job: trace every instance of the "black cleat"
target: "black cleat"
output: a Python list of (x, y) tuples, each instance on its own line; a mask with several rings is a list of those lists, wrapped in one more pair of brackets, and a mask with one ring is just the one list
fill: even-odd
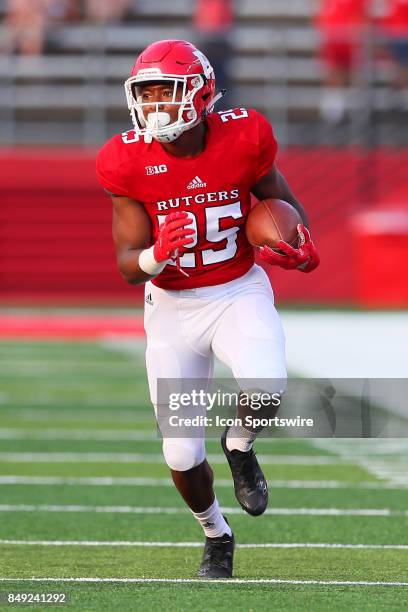
[(235, 495), (242, 508), (249, 514), (253, 516), (261, 515), (266, 509), (268, 502), (268, 489), (266, 480), (257, 460), (254, 451), (243, 452), (238, 450), (228, 451), (226, 444), (226, 439), (229, 428), (227, 426), (221, 438), (221, 445), (228, 461), (231, 471), (234, 483)]
[(219, 579), (232, 577), (233, 565), (233, 557), (235, 541), (233, 535), (224, 534), (223, 536), (214, 538), (207, 537), (205, 543), (203, 558), (197, 575), (202, 578)]

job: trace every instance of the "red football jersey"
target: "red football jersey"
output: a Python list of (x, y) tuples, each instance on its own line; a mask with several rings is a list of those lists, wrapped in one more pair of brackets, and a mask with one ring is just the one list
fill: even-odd
[(397, 37), (399, 36), (406, 37), (408, 32), (408, 0), (388, 0), (386, 13), (383, 22), (384, 26), (390, 33)]
[(362, 25), (367, 18), (368, 10), (368, 0), (321, 0), (320, 5), (320, 10), (317, 16), (317, 22), (322, 27), (334, 28), (343, 26)]
[(97, 175), (103, 187), (113, 194), (127, 196), (143, 204), (152, 222), (153, 229), (152, 244), (157, 238), (158, 228), (167, 214), (176, 211), (186, 211), (191, 219), (191, 225), (196, 231), (193, 242), (181, 257), (181, 267), (189, 276), (183, 276), (172, 261), (152, 282), (163, 289), (178, 290), (221, 284), (235, 279), (246, 273), (254, 263), (254, 252), (245, 235), (245, 221), (250, 209), (252, 187), (272, 168), (277, 153), (277, 144), (271, 127), (267, 120), (257, 111), (239, 108), (210, 114), (207, 118), (206, 146), (202, 153), (192, 158), (182, 158), (171, 155), (155, 139), (148, 145), (142, 139), (136, 140), (133, 130), (113, 137), (100, 151), (97, 158)]

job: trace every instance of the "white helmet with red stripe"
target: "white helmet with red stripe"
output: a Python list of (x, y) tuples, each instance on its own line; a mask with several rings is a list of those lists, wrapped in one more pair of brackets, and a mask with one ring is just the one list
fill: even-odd
[[(143, 135), (146, 142), (151, 142), (152, 138), (162, 142), (171, 142), (178, 138), (183, 132), (192, 128), (202, 120), (206, 113), (212, 110), (216, 101), (221, 96), (215, 96), (215, 78), (214, 71), (206, 56), (189, 42), (182, 40), (163, 40), (152, 44), (139, 55), (132, 70), (131, 76), (125, 81), (125, 88), (128, 105), (134, 126), (137, 135)], [(146, 118), (143, 111), (146, 106), (152, 107), (152, 103), (143, 103), (141, 95), (141, 86), (151, 82), (169, 82), (173, 84), (173, 97), (171, 104), (178, 105), (178, 119), (170, 124), (170, 115), (159, 111), (159, 103), (154, 103), (157, 109)], [(182, 87), (182, 95), (180, 100), (180, 89)]]

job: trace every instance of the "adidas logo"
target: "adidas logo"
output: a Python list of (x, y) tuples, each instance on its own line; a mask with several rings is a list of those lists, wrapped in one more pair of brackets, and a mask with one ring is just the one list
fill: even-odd
[(197, 176), (188, 184), (187, 189), (194, 189), (198, 188), (205, 187), (208, 185), (200, 179), (201, 178)]
[(145, 298), (145, 302), (150, 305), (154, 305), (153, 304), (152, 294), (150, 293), (148, 294), (147, 294)]

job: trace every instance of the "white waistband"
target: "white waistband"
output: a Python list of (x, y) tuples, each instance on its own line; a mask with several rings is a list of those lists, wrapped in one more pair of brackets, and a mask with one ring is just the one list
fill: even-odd
[(254, 264), (250, 270), (242, 276), (228, 282), (217, 285), (208, 286), (189, 289), (177, 290), (167, 290), (159, 288), (155, 286), (155, 289), (164, 294), (178, 298), (189, 297), (195, 297), (200, 298), (221, 296), (226, 294), (241, 286), (248, 281), (252, 281), (254, 278), (258, 277), (261, 283), (265, 278), (265, 273), (261, 267), (256, 264)]

